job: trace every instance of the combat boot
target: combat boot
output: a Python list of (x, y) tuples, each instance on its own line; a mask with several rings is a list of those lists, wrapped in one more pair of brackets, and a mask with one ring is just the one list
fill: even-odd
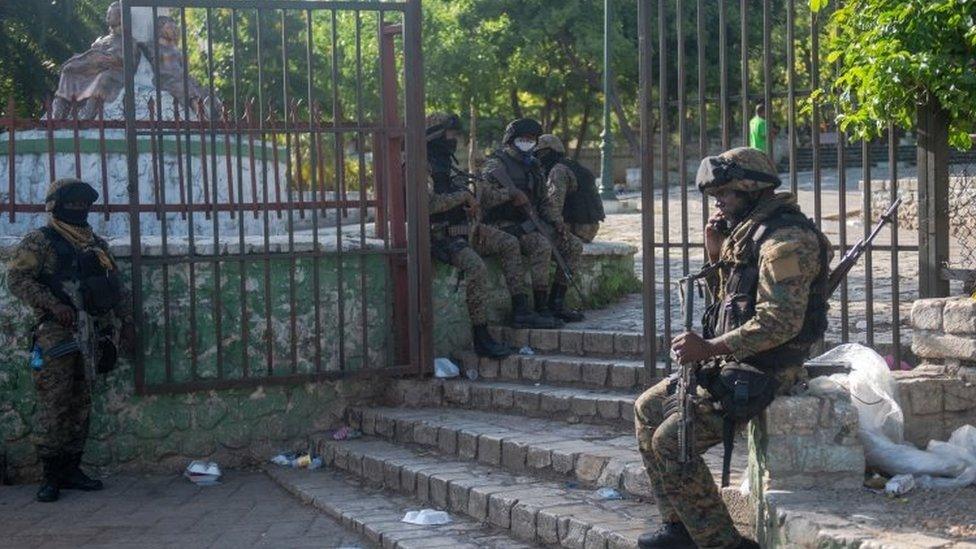
[(63, 464), (61, 471), (61, 480), (60, 487), (64, 489), (75, 489), (83, 491), (96, 491), (101, 490), (104, 488), (102, 481), (88, 477), (80, 468), (82, 453), (64, 455)]
[(507, 346), (496, 341), (490, 334), (485, 324), (473, 326), (472, 330), (474, 350), (478, 356), (496, 359), (502, 359), (514, 354), (514, 350)]
[(549, 308), (554, 316), (568, 323), (581, 321), (585, 319), (584, 315), (578, 310), (568, 308), (565, 303), (565, 299), (568, 289), (567, 285), (559, 284), (554, 284), (549, 297)]
[(644, 533), (638, 537), (638, 549), (697, 549), (697, 545), (693, 541), (684, 524), (680, 522), (669, 522), (663, 524), (659, 529), (653, 532)]
[(46, 458), (42, 459), (44, 479), (36, 495), (36, 500), (40, 502), (53, 502), (59, 499), (60, 470), (61, 466), (61, 456), (51, 458)]
[(517, 294), (512, 296), (512, 327), (518, 329), (554, 329), (562, 326), (562, 322), (552, 318), (541, 317), (531, 310), (528, 304), (528, 296), (525, 294)]
[(553, 315), (549, 308), (548, 290), (534, 290), (533, 294), (536, 312), (541, 318), (548, 319), (552, 319), (557, 324), (556, 328), (561, 328), (564, 324), (562, 320)]

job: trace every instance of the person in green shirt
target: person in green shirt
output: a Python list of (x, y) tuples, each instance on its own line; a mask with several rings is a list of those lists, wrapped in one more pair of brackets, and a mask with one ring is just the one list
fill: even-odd
[(757, 149), (769, 154), (769, 149), (767, 141), (767, 121), (765, 117), (765, 105), (761, 103), (756, 105), (755, 110), (755, 116), (750, 120), (749, 143), (750, 147)]

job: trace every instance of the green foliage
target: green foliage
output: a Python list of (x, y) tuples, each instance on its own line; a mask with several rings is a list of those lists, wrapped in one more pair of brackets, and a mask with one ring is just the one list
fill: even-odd
[[(821, 97), (829, 97), (837, 104), (839, 126), (864, 139), (882, 135), (890, 121), (905, 129), (913, 129), (918, 106), (934, 100), (947, 112), (950, 123), (950, 143), (960, 149), (969, 149), (973, 144), (968, 134), (976, 129), (976, 0), (850, 0), (839, 5), (829, 19), (828, 63), (835, 63), (836, 75), (830, 88), (821, 91)], [(811, 9), (820, 10), (827, 4), (827, 0), (811, 0)]]
[(39, 115), (44, 100), (52, 96), (57, 84), (60, 65), (73, 54), (86, 50), (96, 36), (108, 33), (103, 17), (111, 0), (2, 0), (0, 4), (0, 103), (5, 105), (7, 98), (12, 96), (18, 104), (20, 115)]

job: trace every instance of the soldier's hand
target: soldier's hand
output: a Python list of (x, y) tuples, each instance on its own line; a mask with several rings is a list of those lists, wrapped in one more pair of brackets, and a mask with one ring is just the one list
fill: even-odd
[(522, 206), (529, 203), (529, 199), (527, 195), (520, 190), (516, 190), (514, 194), (512, 195), (511, 199), (513, 206)]
[(76, 312), (70, 307), (63, 304), (56, 304), (51, 310), (52, 315), (58, 323), (67, 328), (73, 328), (76, 321)]
[(473, 219), (477, 219), (480, 212), (480, 208), (476, 201), (465, 206), (464, 208), (469, 218)]
[(705, 247), (710, 261), (715, 263), (719, 259), (721, 247), (724, 242), (726, 237), (719, 228), (726, 221), (723, 215), (720, 211), (716, 211), (710, 217), (705, 227)]
[(567, 225), (564, 221), (560, 221), (553, 224), (554, 230), (561, 236), (565, 236), (569, 230)]
[(678, 360), (680, 364), (684, 364), (701, 361), (714, 356), (711, 352), (711, 347), (708, 341), (704, 340), (701, 336), (693, 332), (686, 332), (675, 337), (672, 341), (671, 349), (674, 355)]

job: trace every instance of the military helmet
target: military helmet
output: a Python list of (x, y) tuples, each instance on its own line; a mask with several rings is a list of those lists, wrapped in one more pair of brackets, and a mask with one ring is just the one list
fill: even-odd
[(52, 213), (59, 202), (67, 201), (83, 203), (87, 202), (89, 206), (98, 200), (99, 194), (90, 184), (75, 178), (68, 177), (55, 180), (49, 184), (45, 201), (45, 210)]
[(527, 135), (537, 138), (543, 134), (543, 129), (540, 123), (533, 119), (527, 118), (520, 118), (509, 123), (505, 130), (503, 138), (503, 143), (508, 144), (512, 143), (516, 137)]
[(721, 190), (734, 190), (746, 192), (755, 192), (771, 188), (776, 189), (782, 184), (772, 160), (763, 152), (757, 149), (748, 147), (739, 147), (727, 151), (717, 156), (709, 156), (702, 160), (696, 179), (697, 186), (701, 192), (712, 195)]
[(438, 112), (427, 115), (426, 122), (426, 140), (431, 141), (439, 138), (444, 135), (447, 130), (461, 130), (461, 122), (459, 116), (453, 113)]
[(565, 154), (565, 148), (561, 140), (556, 135), (550, 134), (544, 134), (539, 137), (536, 149), (537, 150), (549, 149), (558, 154)]

